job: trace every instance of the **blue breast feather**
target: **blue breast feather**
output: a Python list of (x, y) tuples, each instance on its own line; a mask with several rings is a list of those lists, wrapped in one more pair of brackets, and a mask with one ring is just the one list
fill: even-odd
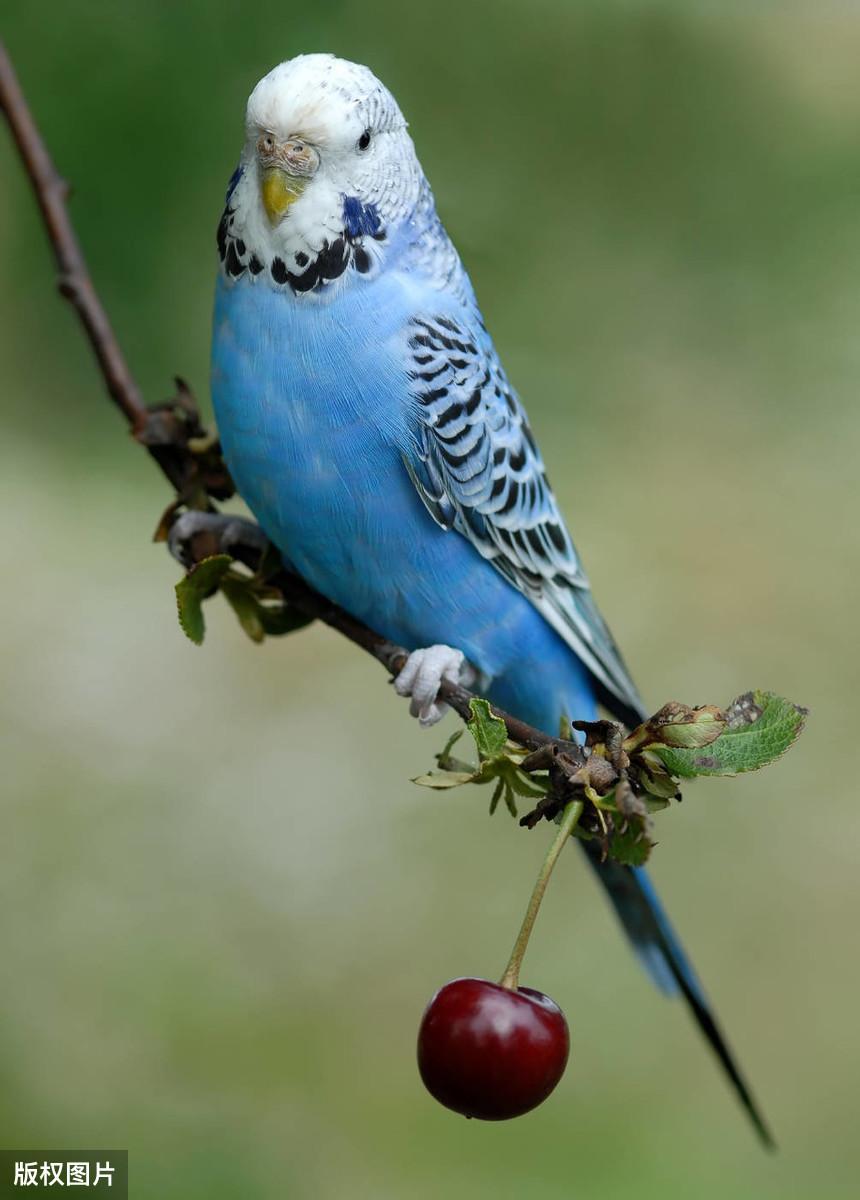
[(595, 709), (587, 674), (574, 653), (529, 602), (460, 534), (443, 530), (431, 518), (404, 466), (404, 457), (415, 454), (411, 390), (404, 348), (408, 322), (416, 303), (413, 284), (394, 270), (345, 295), (302, 303), (255, 282), (218, 283), (216, 299), (212, 373), (213, 399), (225, 456), (238, 488), (267, 533), (289, 561), (314, 587), (392, 640), (411, 648), (441, 642), (453, 643), (492, 680), (490, 699), (537, 725), (555, 731), (562, 712), (587, 718)]

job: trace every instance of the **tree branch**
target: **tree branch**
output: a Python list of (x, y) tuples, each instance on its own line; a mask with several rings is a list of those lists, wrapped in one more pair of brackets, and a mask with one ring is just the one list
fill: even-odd
[[(212, 508), (210, 498), (225, 499), (234, 491), (221, 462), (217, 442), (206, 434), (190, 390), (178, 379), (178, 394), (172, 401), (152, 407), (145, 405), (94, 286), (68, 212), (69, 186), (58, 172), (37, 127), (4, 46), (0, 42), (0, 102), (34, 192), (57, 265), (59, 292), (73, 304), (95, 356), (110, 397), (126, 418), (137, 441), (144, 445), (178, 493), (170, 515), (181, 505)], [(290, 604), (333, 628), (377, 659), (393, 675), (399, 673), (409, 653), (402, 647), (394, 645), (317, 592), (297, 576), (284, 570), (272, 579)], [(571, 767), (581, 765), (585, 757), (577, 743), (552, 737), (495, 707), (492, 712), (504, 721), (510, 739), (532, 751), (549, 748)], [(477, 697), (465, 688), (443, 681), (439, 696), (467, 722), (471, 717), (470, 702)]]
[(124, 414), (135, 432), (145, 426), (147, 414), (138, 389), (131, 375), (104, 309), (96, 293), (67, 211), (66, 203), (70, 189), (55, 167), (36, 126), (4, 46), (0, 42), (0, 101), (37, 200), (55, 257), (59, 274), (58, 289), (74, 305), (95, 354), (110, 395)]

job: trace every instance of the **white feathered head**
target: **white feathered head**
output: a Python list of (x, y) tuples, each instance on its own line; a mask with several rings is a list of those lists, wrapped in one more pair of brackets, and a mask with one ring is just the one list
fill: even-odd
[(257, 84), (248, 100), (244, 149), (228, 190), (226, 207), (218, 231), (218, 247), (226, 278), (259, 277), (300, 294), (310, 292), (350, 271), (371, 277), (394, 228), (414, 211), (422, 190), (423, 177), (404, 118), (392, 95), (367, 67), (324, 54), (301, 55), (276, 67)]

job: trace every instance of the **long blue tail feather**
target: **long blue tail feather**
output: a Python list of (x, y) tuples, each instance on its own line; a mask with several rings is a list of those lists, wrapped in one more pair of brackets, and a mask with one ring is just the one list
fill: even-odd
[(646, 871), (642, 868), (630, 868), (608, 860), (603, 863), (597, 842), (581, 842), (581, 846), (604, 888), (636, 953), (655, 985), (667, 995), (683, 994), (699, 1027), (725, 1071), (739, 1100), (753, 1124), (763, 1144), (770, 1149), (775, 1149), (774, 1139), (728, 1046), (700, 982), (676, 935)]

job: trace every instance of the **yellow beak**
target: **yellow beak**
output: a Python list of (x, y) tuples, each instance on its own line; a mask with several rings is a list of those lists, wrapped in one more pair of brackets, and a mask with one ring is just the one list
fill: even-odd
[(272, 166), (263, 169), (261, 179), (261, 192), (263, 204), (270, 222), (274, 227), (282, 220), (289, 208), (302, 193), (307, 183), (307, 179), (300, 176), (291, 175), (279, 167)]

